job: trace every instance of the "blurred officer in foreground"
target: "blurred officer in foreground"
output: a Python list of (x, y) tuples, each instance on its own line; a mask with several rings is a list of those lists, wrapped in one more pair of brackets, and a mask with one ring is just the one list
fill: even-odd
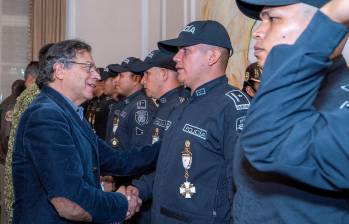
[[(234, 224), (281, 223), (349, 223), (348, 198), (349, 181), (348, 164), (349, 142), (347, 136), (349, 132), (347, 121), (349, 113), (348, 108), (348, 100), (349, 70), (341, 54), (346, 40), (347, 27), (337, 22), (349, 22), (349, 0), (340, 1), (334, 0), (325, 5), (326, 0), (283, 1), (277, 0), (236, 0), (240, 10), (248, 16), (262, 20), (260, 25), (253, 34), (256, 39), (255, 52), (259, 65), (263, 67), (261, 83), (248, 114), (241, 140), (242, 150), (236, 150), (234, 176), (236, 195), (234, 199)], [(339, 20), (337, 16), (344, 16), (346, 20)]]

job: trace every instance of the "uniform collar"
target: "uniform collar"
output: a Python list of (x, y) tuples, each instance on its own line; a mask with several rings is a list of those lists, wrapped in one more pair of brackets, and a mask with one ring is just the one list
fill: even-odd
[(184, 87), (178, 86), (180, 87), (177, 87), (169, 91), (159, 98), (158, 102), (161, 106), (161, 104), (165, 104), (171, 100), (172, 99), (178, 96), (180, 92), (180, 90)]
[(220, 77), (219, 77), (208, 82), (197, 88), (193, 93), (190, 98), (194, 99), (200, 97), (207, 96), (205, 95), (216, 86), (221, 83), (227, 83), (228, 80), (226, 76), (225, 75)]
[(143, 89), (140, 90), (125, 98), (124, 101), (125, 105), (129, 104), (131, 102), (136, 98), (139, 96), (144, 94)]

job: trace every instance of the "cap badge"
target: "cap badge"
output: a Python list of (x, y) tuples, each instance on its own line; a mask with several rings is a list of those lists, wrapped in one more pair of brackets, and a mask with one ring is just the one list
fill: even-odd
[(189, 25), (187, 26), (182, 30), (185, 32), (189, 32), (193, 34), (195, 33), (195, 26), (193, 25)]

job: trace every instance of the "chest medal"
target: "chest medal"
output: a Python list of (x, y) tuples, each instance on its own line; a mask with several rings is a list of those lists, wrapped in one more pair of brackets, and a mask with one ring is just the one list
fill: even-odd
[(183, 151), (181, 153), (182, 158), (182, 162), (184, 169), (184, 174), (185, 182), (180, 186), (179, 191), (182, 196), (190, 199), (196, 193), (196, 189), (194, 185), (188, 181), (189, 177), (189, 170), (191, 166), (192, 162), (192, 153), (190, 149), (190, 142), (191, 141), (187, 140), (185, 142), (185, 147)]

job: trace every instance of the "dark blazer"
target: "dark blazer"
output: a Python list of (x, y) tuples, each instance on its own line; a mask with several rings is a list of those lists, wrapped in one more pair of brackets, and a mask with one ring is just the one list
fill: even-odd
[(128, 150), (115, 150), (109, 146), (95, 135), (87, 121), (81, 119), (77, 113), (61, 94), (49, 87), (44, 87), (41, 92), (22, 116), (17, 132), (13, 155), (13, 178), (15, 198), (14, 207), (14, 223), (75, 223), (70, 221), (60, 218), (54, 207), (50, 204), (50, 200), (55, 197), (64, 197), (74, 202), (91, 214), (94, 223), (109, 223), (124, 219), (128, 206), (127, 199), (119, 193), (108, 193), (101, 190), (99, 178), (101, 173), (117, 175), (134, 175), (145, 171), (145, 168), (153, 169), (157, 158), (159, 145), (147, 146), (130, 154)]

